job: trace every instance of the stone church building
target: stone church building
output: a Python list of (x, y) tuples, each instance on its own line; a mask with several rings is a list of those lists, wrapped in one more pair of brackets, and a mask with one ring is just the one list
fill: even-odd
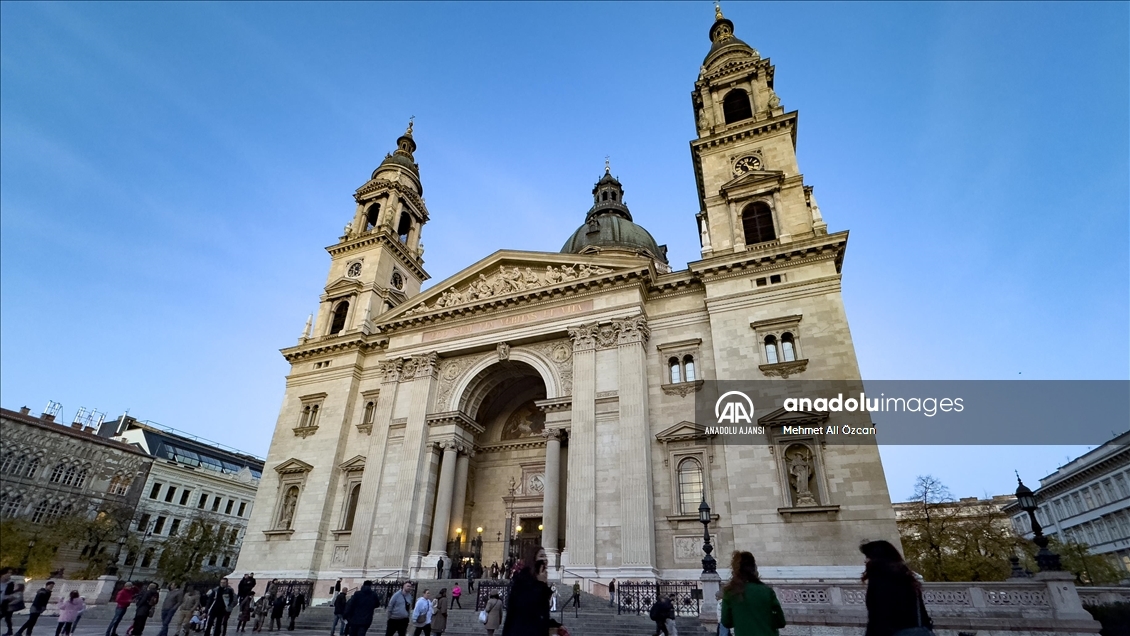
[(797, 112), (786, 112), (774, 90), (774, 66), (735, 35), (733, 23), (718, 12), (709, 32), (711, 45), (691, 93), (697, 138), (691, 141), (702, 258), (677, 271), (667, 261), (666, 250), (632, 216), (620, 183), (607, 169), (592, 190), (593, 206), (559, 252), (497, 251), (424, 292), (423, 229), (429, 221), (411, 126), (354, 196), (356, 209), (330, 253), (329, 274), (319, 310), (296, 345), (282, 351), (292, 368), (236, 573), (357, 585), (364, 579), (436, 576), (436, 561), (480, 555), (483, 563), (503, 563), (513, 547), (537, 540), (549, 554), (554, 579), (697, 579), (703, 554), (699, 504), (707, 500), (715, 515), (710, 527), (723, 569), (733, 548), (754, 551), (767, 578), (858, 578), (862, 561), (856, 546), (865, 539), (899, 539), (877, 447), (827, 444), (818, 436), (775, 437), (770, 445), (716, 445), (696, 427), (694, 403), (705, 380), (859, 379), (858, 365), (839, 289), (848, 232), (830, 233), (796, 160)]

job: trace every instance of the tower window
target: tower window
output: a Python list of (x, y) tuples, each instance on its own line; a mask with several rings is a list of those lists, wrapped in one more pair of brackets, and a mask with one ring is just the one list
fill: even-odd
[(751, 104), (748, 94), (743, 89), (734, 89), (727, 94), (723, 101), (724, 122), (728, 124), (752, 118), (753, 116)]
[(766, 337), (764, 342), (766, 358), (766, 364), (774, 364), (778, 363), (777, 340), (775, 336), (770, 335)]
[(368, 210), (366, 216), (366, 230), (371, 230), (378, 225), (380, 213), (380, 204), (375, 202)]
[(776, 239), (771, 210), (765, 202), (755, 202), (746, 208), (742, 215), (742, 222), (746, 245), (752, 245)]
[(608, 196), (608, 192), (606, 191), (602, 193), (602, 199), (603, 201), (607, 201), (609, 197)]
[(617, 200), (617, 196), (616, 192), (611, 192), (610, 195), (612, 201), (616, 201)]
[(397, 231), (399, 238), (402, 243), (407, 243), (409, 234), (412, 226), (411, 218), (407, 212), (402, 212), (399, 221)]
[(348, 301), (343, 301), (337, 305), (334, 311), (330, 331), (331, 335), (339, 333), (345, 328), (346, 318), (348, 313), (349, 305)]

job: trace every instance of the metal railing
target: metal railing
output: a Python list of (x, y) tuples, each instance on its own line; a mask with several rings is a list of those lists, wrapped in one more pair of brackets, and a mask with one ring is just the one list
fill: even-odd
[(648, 615), (653, 605), (660, 596), (670, 597), (674, 611), (676, 616), (698, 616), (701, 608), (702, 592), (698, 581), (688, 580), (662, 580), (654, 582), (617, 582), (616, 591), (617, 614)]
[(373, 587), (378, 595), (378, 607), (387, 607), (388, 603), (391, 598), (397, 591), (401, 591), (405, 583), (410, 583), (412, 598), (416, 599), (418, 588), (418, 582), (406, 580), (396, 579), (393, 580), (385, 579), (373, 581)]
[(491, 594), (497, 592), (505, 608), (508, 600), (510, 581), (505, 579), (480, 579), (477, 583), (475, 612), (484, 610)]

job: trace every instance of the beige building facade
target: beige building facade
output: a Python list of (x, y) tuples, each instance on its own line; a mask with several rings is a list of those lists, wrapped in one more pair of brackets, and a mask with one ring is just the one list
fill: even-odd
[(555, 578), (596, 582), (616, 578), (698, 578), (703, 552), (698, 507), (703, 498), (712, 506), (716, 556), (737, 548), (753, 550), (770, 579), (855, 578), (860, 574), (860, 541), (899, 538), (877, 447), (827, 444), (818, 436), (793, 436), (770, 445), (723, 445), (703, 438), (694, 405), (705, 380), (859, 379), (858, 365), (839, 289), (848, 232), (830, 233), (796, 162), (797, 112), (785, 110), (773, 89), (774, 66), (734, 35), (734, 25), (719, 14), (710, 31), (711, 47), (691, 93), (698, 136), (690, 145), (701, 208), (695, 217), (703, 257), (678, 271), (624, 203), (622, 186), (608, 168), (592, 190), (593, 206), (559, 253), (499, 250), (426, 291), (421, 231), (429, 221), (411, 126), (355, 196), (356, 207), (338, 242), (329, 247), (330, 269), (321, 304), (296, 346), (282, 350), (292, 372), (235, 572), (254, 571), (260, 581), (275, 577), (358, 583), (364, 578), (434, 577), (439, 558), (449, 563), (453, 544), (482, 537), (482, 562), (504, 562), (511, 546), (535, 540), (547, 548)]

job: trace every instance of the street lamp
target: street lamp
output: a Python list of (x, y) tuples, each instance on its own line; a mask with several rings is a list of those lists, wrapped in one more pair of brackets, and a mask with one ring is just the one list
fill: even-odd
[(20, 571), (26, 574), (26, 570), (27, 564), (29, 560), (31, 551), (32, 551), (36, 543), (36, 539), (34, 536), (28, 540), (27, 549), (24, 556), (21, 561), (20, 566)]
[(704, 525), (704, 543), (703, 548), (705, 555), (702, 560), (703, 570), (704, 573), (716, 573), (716, 561), (712, 554), (713, 548), (710, 542), (708, 527), (711, 520), (711, 510), (705, 499), (704, 495), (699, 507), (699, 521)]
[(1040, 571), (1061, 571), (1060, 556), (1048, 550), (1049, 541), (1044, 535), (1035, 514), (1038, 504), (1035, 493), (1025, 486), (1017, 473), (1018, 487), (1015, 494), (1020, 508), (1028, 514), (1031, 526), (1034, 534), (1033, 543), (1040, 548), (1036, 555), (1037, 565)]

